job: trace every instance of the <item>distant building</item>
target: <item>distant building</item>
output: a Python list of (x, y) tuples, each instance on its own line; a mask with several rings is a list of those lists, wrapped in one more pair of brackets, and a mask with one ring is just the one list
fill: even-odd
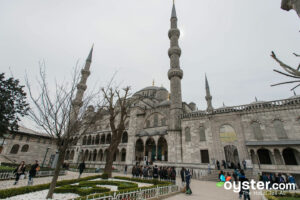
[(52, 159), (53, 160), (56, 153), (56, 149), (55, 139), (46, 134), (40, 133), (24, 127), (20, 126), (18, 131), (15, 131), (10, 134), (8, 138), (1, 138), (2, 140), (0, 144), (0, 162), (14, 162), (18, 163), (24, 160), (26, 164), (32, 163), (37, 159), (41, 165), (45, 158), (44, 166), (48, 166)]

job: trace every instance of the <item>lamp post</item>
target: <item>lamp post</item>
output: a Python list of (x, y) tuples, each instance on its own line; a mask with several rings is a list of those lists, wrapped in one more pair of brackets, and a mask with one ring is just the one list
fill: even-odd
[(47, 155), (47, 153), (50, 148), (51, 147), (47, 147), (45, 155), (42, 163), (42, 167), (44, 167), (44, 163)]

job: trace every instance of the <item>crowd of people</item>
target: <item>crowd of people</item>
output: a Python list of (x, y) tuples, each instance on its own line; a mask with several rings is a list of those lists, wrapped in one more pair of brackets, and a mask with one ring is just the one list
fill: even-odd
[[(17, 165), (17, 168), (12, 172), (14, 173), (16, 177), (15, 180), (14, 185), (18, 185), (17, 184), (20, 178), (23, 178), (25, 175), (26, 166), (24, 161), (22, 161), (18, 167)], [(28, 173), (29, 174), (28, 181), (28, 185), (33, 185), (33, 179), (36, 175), (36, 172), (40, 170), (40, 167), (37, 160), (36, 160), (34, 164), (32, 164)]]
[(176, 171), (174, 167), (159, 167), (159, 169), (156, 165), (154, 166), (147, 166), (137, 165), (132, 167), (132, 175), (133, 177), (144, 178), (153, 178), (163, 180), (170, 180), (175, 182), (176, 180)]
[[(291, 174), (272, 173), (264, 173), (260, 174), (259, 172), (258, 176), (258, 180), (264, 182), (265, 185), (268, 185), (268, 187), (272, 187), (274, 183), (280, 184), (281, 183), (292, 183), (296, 185), (297, 187), (295, 179)], [(268, 183), (269, 181), (269, 184), (265, 184)]]

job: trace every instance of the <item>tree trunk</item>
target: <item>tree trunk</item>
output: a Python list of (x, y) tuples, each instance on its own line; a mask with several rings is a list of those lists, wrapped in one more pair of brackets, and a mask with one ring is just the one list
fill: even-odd
[(59, 155), (56, 167), (54, 173), (49, 189), (48, 193), (46, 197), (46, 199), (52, 198), (50, 199), (52, 199), (55, 187), (56, 187), (57, 180), (59, 175), (60, 169), (64, 161), (65, 153), (65, 148), (63, 147), (59, 153)]
[(106, 161), (105, 166), (104, 173), (107, 173), (109, 178), (113, 177), (112, 176), (112, 164), (113, 166), (114, 155), (117, 149), (120, 142), (116, 141), (114, 141), (112, 140), (107, 152), (108, 152), (106, 157)]

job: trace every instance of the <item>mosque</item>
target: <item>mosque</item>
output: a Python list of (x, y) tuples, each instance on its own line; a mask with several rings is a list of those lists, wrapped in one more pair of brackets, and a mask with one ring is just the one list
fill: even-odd
[[(182, 100), (181, 83), (183, 76), (183, 71), (180, 67), (181, 50), (178, 43), (180, 31), (177, 27), (177, 16), (174, 3), (170, 20), (171, 26), (168, 34), (170, 41), (170, 47), (168, 51), (170, 62), (170, 68), (167, 74), (170, 81), (170, 91), (163, 87), (152, 86), (146, 87), (136, 92), (133, 96), (144, 97), (133, 105), (118, 151), (114, 156), (114, 167), (121, 169), (126, 165), (130, 168), (138, 162), (148, 161), (161, 166), (176, 166), (178, 170), (182, 166), (192, 168), (195, 173), (205, 174), (209, 164), (214, 169), (217, 160), (235, 164), (246, 162), (248, 167), (255, 172), (276, 172), (291, 173), (298, 177), (300, 172), (300, 96), (295, 95), (286, 99), (270, 101), (256, 101), (248, 104), (229, 107), (214, 108), (212, 104), (212, 97), (207, 76), (205, 82), (207, 110), (197, 110), (196, 104), (192, 102), (188, 103)], [(66, 155), (66, 160), (71, 163), (77, 163), (82, 157), (89, 167), (104, 167), (108, 147), (111, 140), (110, 126), (107, 122), (99, 121), (94, 130), (83, 136), (71, 146)], [(88, 76), (92, 55), (91, 49), (84, 71), (83, 76)], [(85, 77), (84, 87), (78, 87), (78, 89), (87, 88), (85, 84), (87, 77)], [(85, 112), (94, 112), (93, 106)]]

